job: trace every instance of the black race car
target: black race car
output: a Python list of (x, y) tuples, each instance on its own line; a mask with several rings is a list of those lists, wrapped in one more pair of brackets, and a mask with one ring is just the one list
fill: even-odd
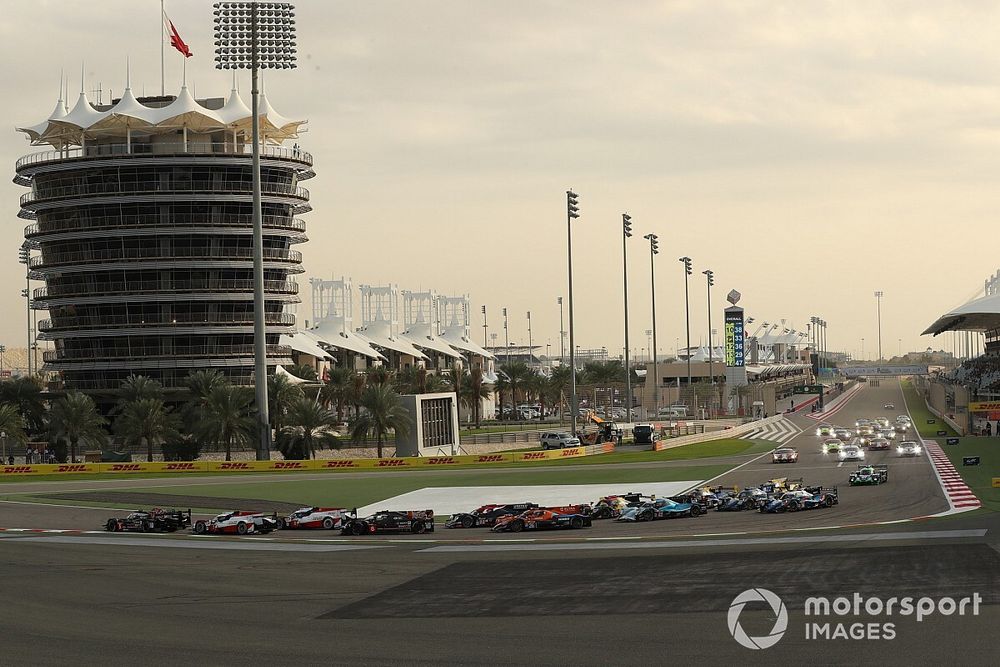
[(166, 510), (159, 508), (154, 508), (148, 511), (135, 511), (122, 518), (118, 517), (109, 518), (104, 525), (107, 532), (175, 532), (192, 525), (191, 510), (184, 511), (176, 510)]
[(433, 510), (425, 510), (421, 511), (381, 511), (364, 518), (355, 518), (345, 521), (342, 530), (342, 535), (364, 535), (382, 533), (413, 533), (418, 534), (434, 531), (434, 517)]
[(517, 503), (515, 504), (491, 504), (482, 506), (471, 512), (454, 514), (445, 523), (445, 528), (457, 528), (492, 527), (500, 517), (513, 514), (520, 514), (530, 509), (537, 508), (538, 504), (530, 503)]

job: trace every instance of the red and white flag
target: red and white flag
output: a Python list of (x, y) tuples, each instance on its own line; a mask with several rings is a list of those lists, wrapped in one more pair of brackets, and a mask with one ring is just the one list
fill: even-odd
[(164, 12), (163, 15), (164, 24), (170, 40), (170, 45), (176, 49), (187, 58), (192, 56), (193, 54), (188, 46), (183, 40), (172, 22)]

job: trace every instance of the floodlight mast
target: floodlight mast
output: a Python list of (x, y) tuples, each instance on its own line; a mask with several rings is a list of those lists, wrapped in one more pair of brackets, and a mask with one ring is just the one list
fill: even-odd
[(268, 408), (267, 365), (263, 262), (263, 241), (261, 200), (259, 102), (258, 69), (291, 69), (296, 67), (294, 6), (289, 3), (253, 1), (247, 2), (220, 2), (214, 4), (216, 69), (249, 69), (251, 74), (252, 118), (252, 189), (254, 297), (254, 333), (255, 363), (254, 378), (259, 434), (257, 453), (257, 460), (269, 460), (271, 448), (271, 432)]

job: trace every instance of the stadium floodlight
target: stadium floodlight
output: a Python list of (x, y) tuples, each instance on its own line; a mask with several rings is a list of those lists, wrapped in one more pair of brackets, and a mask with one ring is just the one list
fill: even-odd
[(626, 377), (626, 423), (632, 423), (632, 386), (631, 382), (629, 328), (627, 264), (627, 239), (632, 236), (632, 227), (631, 216), (627, 213), (622, 213), (623, 235), (623, 253), (622, 258), (624, 305), (624, 354), (623, 358)]
[(690, 324), (689, 282), (689, 277), (692, 273), (692, 259), (686, 256), (678, 259), (683, 263), (685, 272), (685, 304), (686, 320), (687, 384), (688, 393), (692, 391), (691, 358)]
[(215, 44), (215, 61), (217, 69), (249, 69), (251, 73), (252, 120), (253, 256), (254, 282), (254, 326), (255, 364), (254, 379), (259, 432), (257, 460), (270, 459), (271, 434), (268, 410), (266, 336), (263, 273), (263, 241), (261, 203), (258, 69), (292, 69), (296, 67), (296, 53), (294, 7), (291, 3), (273, 2), (254, 2), (220, 2), (214, 4)]
[(658, 236), (652, 232), (642, 237), (650, 242), (650, 269), (651, 291), (652, 341), (651, 345), (653, 364), (653, 381), (652, 385), (653, 393), (653, 419), (658, 419), (659, 415), (659, 398), (658, 351), (656, 338), (655, 277), (655, 271), (654, 258), (658, 251)]
[(566, 192), (567, 214), (568, 294), (570, 362), (571, 370), (571, 433), (575, 436), (577, 432), (577, 424), (579, 408), (576, 384), (576, 353), (574, 321), (574, 307), (572, 253), (572, 220), (579, 218), (579, 195), (569, 188)]
[[(712, 331), (711, 316), (712, 312), (711, 305), (711, 289), (714, 284), (714, 272), (710, 270), (706, 270), (702, 272), (706, 277), (707, 281), (707, 301), (708, 323), (708, 337), (709, 359), (710, 384), (714, 386), (715, 382), (714, 380), (713, 349)], [(713, 393), (713, 401), (714, 399), (714, 391)]]

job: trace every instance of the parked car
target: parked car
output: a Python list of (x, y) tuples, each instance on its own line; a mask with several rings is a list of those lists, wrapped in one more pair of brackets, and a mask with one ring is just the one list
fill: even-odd
[(636, 444), (652, 444), (659, 439), (659, 435), (656, 431), (655, 427), (651, 424), (640, 423), (635, 425), (632, 430), (635, 445)]
[(569, 447), (576, 447), (580, 446), (581, 442), (579, 438), (565, 432), (562, 433), (550, 432), (540, 434), (540, 444), (542, 448), (546, 450), (555, 449), (561, 449)]

